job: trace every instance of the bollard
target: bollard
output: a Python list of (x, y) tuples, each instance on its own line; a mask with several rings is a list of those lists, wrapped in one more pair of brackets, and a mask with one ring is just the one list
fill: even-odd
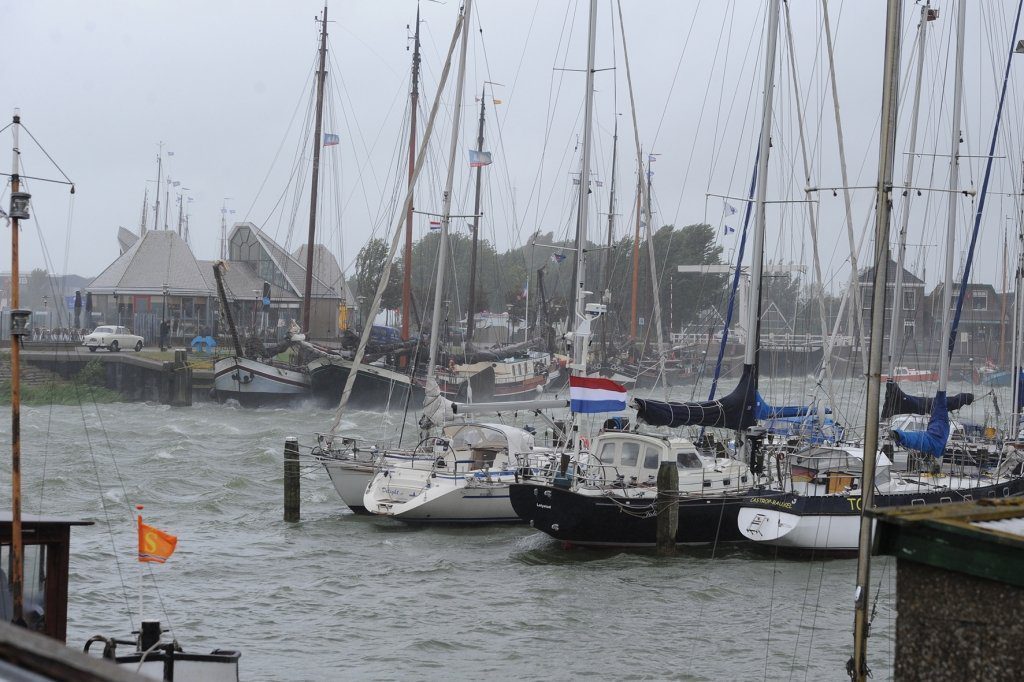
[(300, 475), (298, 442), (296, 437), (289, 437), (285, 439), (284, 452), (284, 522), (296, 522), (300, 520)]
[(660, 462), (657, 478), (657, 499), (656, 504), (657, 522), (656, 546), (658, 555), (671, 555), (675, 553), (676, 547), (676, 537), (678, 526), (678, 500), (679, 496), (678, 485), (678, 469), (675, 462)]
[(171, 392), (170, 401), (171, 406), (182, 407), (192, 405), (192, 369), (188, 362), (187, 351), (183, 349), (174, 349), (174, 361), (172, 367)]

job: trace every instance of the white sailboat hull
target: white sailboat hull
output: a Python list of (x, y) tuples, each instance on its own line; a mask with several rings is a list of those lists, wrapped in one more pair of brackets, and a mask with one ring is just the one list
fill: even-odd
[(377, 470), (372, 462), (361, 462), (350, 460), (340, 460), (330, 459), (322, 462), (335, 489), (344, 504), (355, 513), (365, 513), (366, 509), (363, 504), (363, 497), (367, 487)]
[(778, 510), (745, 507), (740, 509), (737, 522), (740, 532), (746, 539), (762, 544), (792, 549), (839, 552), (844, 551), (857, 551), (860, 526), (860, 515), (797, 515)]
[(369, 512), (413, 522), (456, 523), (508, 523), (521, 521), (511, 505), (508, 486), (515, 480), (513, 471), (493, 472), (487, 475), (476, 473), (465, 475), (438, 474), (431, 477), (431, 472), (391, 470), (377, 475), (366, 489), (362, 504)]

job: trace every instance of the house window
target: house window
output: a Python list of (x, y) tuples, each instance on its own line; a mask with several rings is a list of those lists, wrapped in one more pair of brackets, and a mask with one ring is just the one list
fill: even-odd
[(972, 310), (979, 311), (987, 311), (987, 292), (974, 292), (972, 298)]
[(914, 336), (916, 325), (914, 320), (904, 320), (903, 329), (903, 333), (905, 337), (910, 338)]
[(914, 291), (903, 291), (903, 306), (904, 310), (914, 310), (916, 305), (916, 295)]

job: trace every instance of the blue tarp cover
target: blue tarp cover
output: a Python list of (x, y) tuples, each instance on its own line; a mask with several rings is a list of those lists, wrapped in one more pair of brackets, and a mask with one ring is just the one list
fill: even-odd
[(895, 430), (891, 431), (891, 436), (896, 443), (912, 450), (930, 454), (938, 458), (942, 458), (950, 432), (949, 418), (946, 400), (946, 393), (938, 390), (932, 402), (932, 410), (927, 429), (923, 431), (913, 431)]

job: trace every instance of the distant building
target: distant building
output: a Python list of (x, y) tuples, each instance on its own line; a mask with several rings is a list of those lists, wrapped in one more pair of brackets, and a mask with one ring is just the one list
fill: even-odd
[[(926, 324), (925, 285), (923, 280), (904, 268), (901, 289), (901, 308), (899, 319), (893, 321), (894, 293), (898, 267), (894, 261), (890, 260), (887, 267), (885, 310), (885, 341), (887, 350), (891, 334), (897, 334), (897, 352), (901, 353), (909, 349), (921, 351), (923, 344), (930, 344), (928, 339), (930, 331)], [(867, 343), (871, 325), (871, 310), (873, 294), (874, 266), (860, 270), (859, 279), (862, 302), (861, 318), (863, 322), (864, 342)]]
[[(1012, 317), (1012, 297), (998, 294), (992, 284), (968, 283), (959, 323), (954, 357), (963, 360), (974, 359), (977, 363), (989, 360), (999, 364), (1001, 352), (1007, 358), (1009, 353), (1001, 350), (1004, 345), (1008, 347), (1013, 343), (1010, 328)], [(929, 296), (928, 313), (929, 334), (937, 341), (941, 341), (942, 317), (943, 285), (939, 284)], [(960, 286), (956, 281), (949, 303), (950, 314), (954, 313)]]
[[(117, 236), (122, 254), (84, 288), (83, 294), (91, 304), (91, 318), (84, 326), (89, 327), (103, 322), (125, 324), (150, 341), (158, 338), (160, 322), (165, 318), (172, 323), (172, 337), (188, 339), (195, 336), (222, 332), (217, 291), (213, 273), (213, 260), (197, 260), (188, 245), (174, 230), (149, 230), (139, 237), (121, 227)], [(268, 337), (279, 337), (291, 321), (301, 317), (301, 304), (304, 291), (305, 265), (251, 223), (238, 223), (233, 226), (229, 239), (225, 286), (235, 322), (243, 329)], [(318, 245), (315, 253), (309, 333), (312, 338), (329, 339), (338, 337), (340, 313), (352, 300), (337, 262), (327, 249)], [(270, 284), (269, 306), (263, 300), (264, 282)]]

